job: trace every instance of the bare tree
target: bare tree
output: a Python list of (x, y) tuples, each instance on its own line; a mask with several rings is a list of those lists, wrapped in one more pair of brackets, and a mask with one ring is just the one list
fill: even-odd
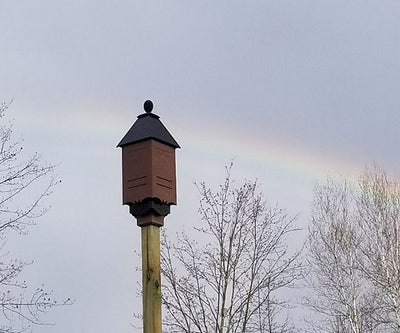
[(311, 289), (311, 296), (307, 298), (307, 304), (320, 316), (314, 316), (312, 323), (315, 332), (400, 332), (400, 186), (398, 182), (389, 180), (385, 173), (375, 166), (372, 170), (367, 170), (360, 178), (358, 186), (351, 188), (348, 183), (330, 180), (324, 185), (316, 187), (312, 218), (309, 229), (308, 254), (309, 273), (308, 280)]
[(400, 332), (400, 182), (389, 179), (385, 172), (375, 165), (371, 170), (367, 170), (361, 178), (359, 183), (360, 191), (357, 197), (357, 202), (360, 232), (362, 235), (360, 247), (362, 255), (362, 271), (374, 287), (376, 300), (379, 304), (379, 310), (374, 315), (374, 319), (390, 332)]
[(214, 332), (219, 333), (242, 332), (293, 332), (288, 319), (288, 300), (283, 297), (283, 289), (292, 287), (300, 272), (299, 251), (288, 251), (287, 237), (297, 230), (294, 226), (295, 218), (288, 218), (282, 209), (268, 207), (258, 189), (257, 182), (246, 181), (242, 186), (236, 186), (231, 178), (229, 166), (225, 181), (217, 192), (212, 191), (203, 182), (197, 185), (201, 198), (199, 213), (203, 224), (195, 229), (196, 237), (192, 238), (182, 232), (175, 243), (170, 242), (164, 235), (162, 242), (162, 250), (163, 300), (166, 312), (164, 326), (167, 332)]
[[(41, 314), (51, 307), (59, 305), (56, 300), (52, 298), (51, 292), (45, 291), (41, 286), (28, 295), (28, 285), (21, 276), (24, 269), (30, 262), (12, 258), (6, 247), (7, 237), (12, 233), (23, 235), (28, 232), (28, 227), (35, 224), (36, 220), (46, 212), (46, 207), (42, 205), (43, 199), (52, 193), (52, 189), (56, 183), (53, 176), (53, 166), (43, 163), (37, 153), (29, 157), (24, 158), (21, 142), (13, 139), (12, 123), (6, 123), (4, 114), (10, 104), (2, 103), (0, 107), (0, 232), (1, 245), (0, 253), (0, 333), (8, 333), (21, 332), (36, 324), (45, 324), (41, 319)], [(66, 304), (69, 300), (59, 303)]]
[(354, 196), (352, 191), (346, 182), (340, 183), (329, 179), (324, 185), (316, 186), (313, 205), (312, 219), (309, 227), (308, 248), (309, 252), (308, 259), (309, 271), (307, 277), (312, 293), (306, 300), (306, 304), (322, 316), (313, 317), (312, 326), (315, 332), (350, 332), (357, 333), (369, 331), (369, 306), (367, 282), (364, 278), (360, 270), (359, 246), (360, 240), (356, 214)]

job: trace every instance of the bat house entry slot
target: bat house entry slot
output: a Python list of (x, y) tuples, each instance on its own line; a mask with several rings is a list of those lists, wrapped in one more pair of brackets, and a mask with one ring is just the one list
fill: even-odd
[(168, 179), (158, 176), (155, 176), (157, 177), (157, 185), (158, 185), (165, 188), (170, 189), (172, 189), (172, 181)]
[(130, 189), (142, 186), (145, 186), (147, 184), (146, 180), (147, 176), (143, 176), (141, 177), (135, 178), (128, 180), (128, 188)]

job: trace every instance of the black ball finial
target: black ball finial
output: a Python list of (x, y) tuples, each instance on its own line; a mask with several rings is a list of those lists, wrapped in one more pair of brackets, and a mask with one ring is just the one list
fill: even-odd
[(151, 100), (146, 100), (144, 103), (144, 109), (146, 113), (148, 113), (152, 112), (153, 108), (153, 104)]

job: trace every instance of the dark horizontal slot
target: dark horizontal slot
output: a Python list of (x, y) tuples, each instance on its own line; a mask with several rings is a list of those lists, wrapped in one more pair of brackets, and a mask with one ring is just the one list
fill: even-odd
[(159, 179), (170, 183), (172, 183), (172, 181), (168, 179), (158, 176), (155, 176)]
[(157, 185), (158, 185), (165, 188), (170, 189), (172, 189), (172, 187), (161, 184), (162, 183), (157, 183)]
[(143, 183), (134, 185), (128, 187), (128, 189), (136, 188), (139, 187), (147, 185), (145, 184), (147, 183)]
[(141, 177), (133, 178), (128, 180), (128, 188), (130, 189), (139, 187), (144, 186), (147, 184), (146, 180), (147, 176), (143, 176)]
[(147, 176), (143, 176), (141, 177), (133, 178), (128, 180), (128, 182), (131, 182), (145, 179)]

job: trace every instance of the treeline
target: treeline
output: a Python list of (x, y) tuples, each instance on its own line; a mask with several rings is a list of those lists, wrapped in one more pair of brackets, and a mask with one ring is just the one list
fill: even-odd
[[(398, 181), (390, 180), (384, 171), (375, 166), (361, 175), (357, 185), (350, 185), (346, 180), (340, 181), (329, 179), (324, 183), (315, 186), (311, 218), (308, 224), (308, 235), (304, 245), (293, 251), (293, 242), (301, 233), (296, 225), (297, 217), (290, 217), (281, 208), (269, 206), (255, 181), (246, 181), (239, 185), (231, 178), (231, 165), (227, 170), (226, 179), (216, 192), (203, 183), (196, 184), (201, 197), (199, 212), (201, 221), (195, 229), (195, 238), (183, 232), (172, 241), (164, 234), (161, 248), (162, 256), (164, 319), (164, 332), (216, 332), (220, 333), (239, 332), (326, 332), (345, 333), (400, 332), (400, 185)], [(291, 320), (293, 311), (305, 315), (301, 322)], [(293, 294), (304, 294), (301, 298), (289, 297)]]

